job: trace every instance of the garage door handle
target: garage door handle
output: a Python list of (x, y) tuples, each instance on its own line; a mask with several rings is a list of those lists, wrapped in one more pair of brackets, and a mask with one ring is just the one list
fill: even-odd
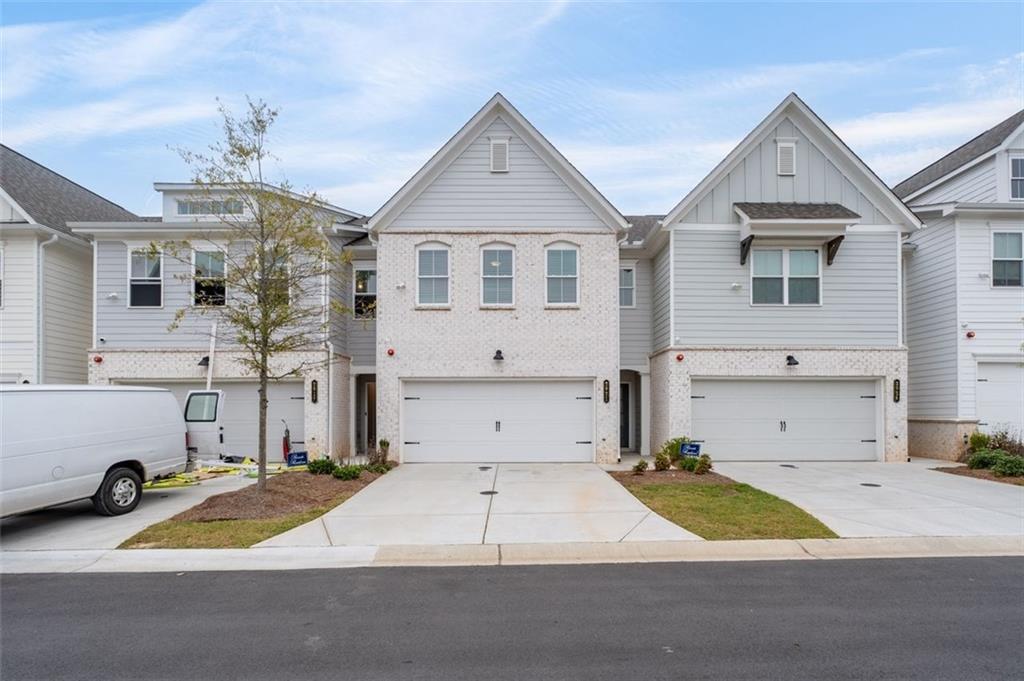
[(500, 432), (501, 428), (501, 424), (500, 421), (495, 421), (495, 432)]
[(787, 428), (787, 426), (786, 421), (782, 420), (780, 420), (780, 432), (786, 432)]
[(404, 444), (407, 445), (417, 445), (421, 443), (418, 441), (405, 441)]
[(588, 444), (586, 445), (592, 444), (592, 441), (576, 441), (576, 444)]

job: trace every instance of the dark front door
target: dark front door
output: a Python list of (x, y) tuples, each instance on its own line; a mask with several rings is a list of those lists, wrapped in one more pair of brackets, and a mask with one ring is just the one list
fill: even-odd
[(623, 382), (620, 386), (620, 448), (629, 449), (630, 441), (630, 384)]

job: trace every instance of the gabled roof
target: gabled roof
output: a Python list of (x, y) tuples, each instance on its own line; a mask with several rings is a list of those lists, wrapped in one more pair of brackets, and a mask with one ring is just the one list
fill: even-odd
[(4, 145), (0, 144), (0, 188), (27, 216), (30, 222), (71, 234), (67, 222), (84, 221), (124, 221), (139, 220), (138, 216)]
[(860, 215), (840, 204), (826, 203), (806, 203), (784, 202), (765, 203), (739, 202), (734, 204), (735, 209), (742, 212), (746, 217), (752, 220), (792, 219), (797, 220), (809, 220), (860, 219)]
[(933, 163), (896, 185), (893, 192), (905, 199), (965, 166), (986, 156), (997, 149), (1013, 136), (1016, 131), (1024, 125), (1024, 108), (1008, 118), (952, 151)]
[(552, 169), (593, 212), (612, 229), (624, 232), (629, 224), (619, 211), (500, 93), (496, 93), (455, 135), (432, 156), (427, 163), (390, 198), (368, 221), (368, 229), (374, 233), (385, 227), (399, 214), (446, 168), (473, 142), (494, 119), (500, 116), (532, 150), (542, 158)]
[(626, 218), (631, 225), (625, 239), (626, 244), (638, 244), (643, 243), (649, 233), (656, 229), (661, 220), (666, 216), (662, 215), (627, 215)]
[(863, 177), (876, 196), (877, 202), (890, 205), (894, 215), (901, 217), (907, 225), (915, 228), (920, 226), (920, 222), (911, 210), (892, 191), (838, 136), (813, 110), (794, 93), (790, 94), (757, 126), (693, 189), (668, 213), (661, 225), (669, 225), (683, 217), (699, 200), (707, 190), (713, 187), (743, 159), (764, 134), (786, 115), (796, 113), (827, 141), (831, 144), (834, 151), (846, 158)]
[[(155, 190), (160, 192), (169, 191), (187, 191), (202, 187), (209, 189), (219, 189), (222, 185), (203, 185), (193, 182), (157, 182), (153, 185)], [(330, 203), (322, 200), (322, 205), (328, 210), (349, 218), (343, 222), (349, 223), (366, 217), (361, 214)], [(277, 192), (301, 201), (305, 198), (297, 193), (269, 183), (252, 183), (269, 192)], [(227, 184), (222, 186), (227, 189)]]

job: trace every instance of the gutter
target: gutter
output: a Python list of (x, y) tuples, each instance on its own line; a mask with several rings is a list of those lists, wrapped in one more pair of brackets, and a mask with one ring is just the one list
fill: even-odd
[(57, 242), (60, 238), (60, 234), (54, 233), (46, 240), (38, 243), (37, 268), (37, 300), (36, 321), (37, 329), (36, 384), (43, 384), (44, 369), (45, 339), (43, 332), (44, 298), (43, 276), (45, 268), (45, 248)]

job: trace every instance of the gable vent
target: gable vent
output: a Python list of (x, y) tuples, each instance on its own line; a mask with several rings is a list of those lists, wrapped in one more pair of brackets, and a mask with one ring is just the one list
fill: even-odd
[(785, 142), (779, 141), (777, 144), (777, 174), (781, 176), (791, 176), (795, 175), (795, 142)]
[(490, 169), (492, 173), (503, 173), (509, 171), (509, 139), (490, 139)]

